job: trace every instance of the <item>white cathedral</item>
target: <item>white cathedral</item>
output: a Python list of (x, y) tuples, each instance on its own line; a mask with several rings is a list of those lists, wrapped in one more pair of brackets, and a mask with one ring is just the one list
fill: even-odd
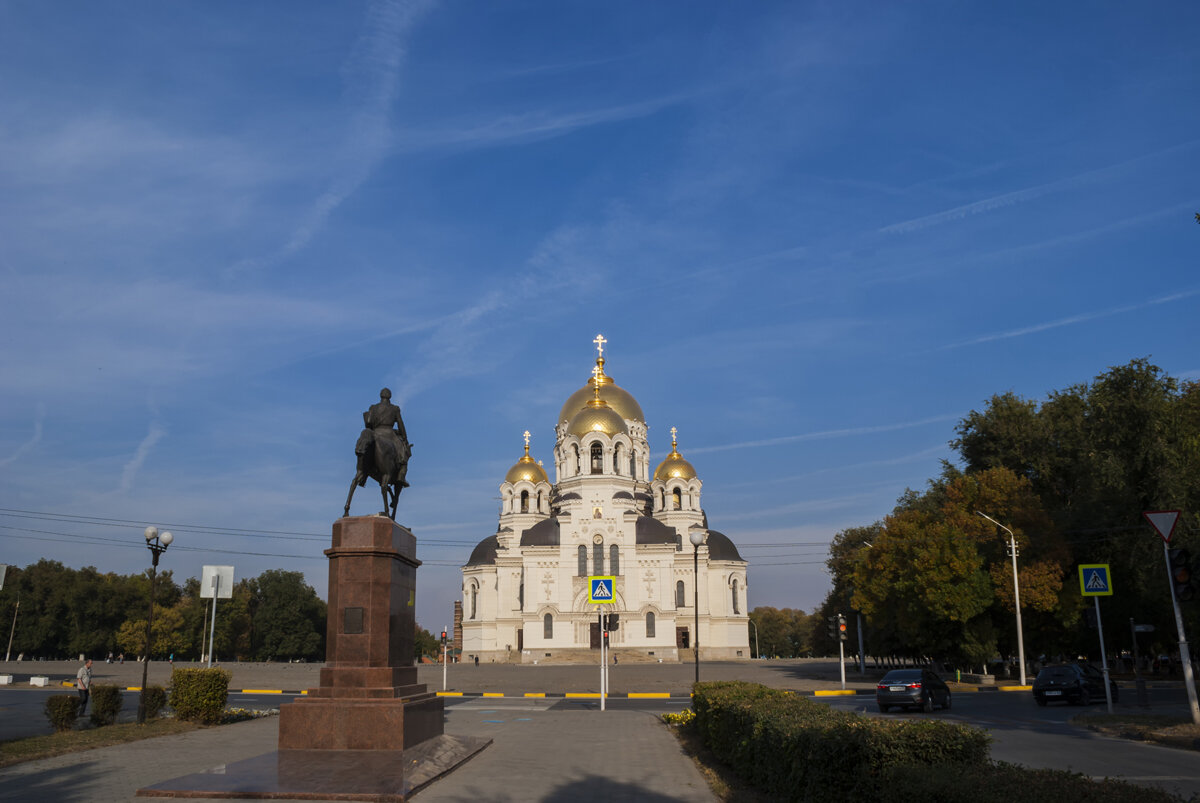
[[(671, 453), (651, 472), (647, 425), (637, 400), (605, 374), (604, 337), (595, 340), (599, 353), (591, 380), (566, 400), (555, 427), (555, 484), (551, 484), (541, 463), (530, 456), (529, 431), (525, 432), (525, 452), (500, 483), (501, 505), (497, 532), (477, 544), (463, 570), (462, 655), (464, 660), (531, 663), (581, 660), (600, 647), (599, 612), (619, 614), (619, 626), (610, 636), (611, 649), (621, 658), (646, 661), (691, 659), (697, 639), (702, 660), (749, 658), (746, 565), (730, 538), (710, 528), (700, 502), (702, 484), (692, 465), (679, 454), (673, 427)], [(589, 603), (588, 576), (613, 576), (614, 602), (604, 607)]]

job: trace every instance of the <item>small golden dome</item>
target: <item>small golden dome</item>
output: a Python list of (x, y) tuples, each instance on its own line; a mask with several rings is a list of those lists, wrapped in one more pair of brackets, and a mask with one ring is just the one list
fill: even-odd
[(677, 452), (676, 435), (677, 431), (673, 426), (671, 430), (672, 436), (672, 451), (659, 465), (656, 469), (654, 475), (655, 480), (667, 480), (671, 478), (678, 478), (686, 480), (694, 479), (697, 475), (693, 466)]
[(523, 480), (536, 484), (540, 482), (548, 482), (548, 477), (543, 467), (529, 455), (529, 442), (530, 434), (527, 430), (524, 434), (525, 440), (525, 453), (519, 461), (510, 468), (505, 477), (505, 483), (516, 483)]
[(607, 341), (599, 334), (595, 341), (601, 350), (597, 360), (592, 379), (569, 397), (561, 408), (559, 421), (569, 421), (587, 403), (593, 398), (595, 386), (599, 383), (601, 392), (600, 397), (613, 410), (624, 419), (645, 422), (644, 414), (640, 406), (633, 396), (615, 384), (612, 378), (604, 374), (605, 359), (602, 352), (603, 344)]

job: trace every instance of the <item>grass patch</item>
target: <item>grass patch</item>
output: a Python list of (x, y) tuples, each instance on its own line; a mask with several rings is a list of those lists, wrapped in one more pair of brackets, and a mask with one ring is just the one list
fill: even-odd
[(1103, 734), (1132, 740), (1150, 742), (1165, 746), (1196, 751), (1200, 749), (1200, 726), (1193, 724), (1190, 717), (1174, 715), (1144, 714), (1081, 714), (1072, 719), (1073, 723)]
[(781, 799), (764, 793), (748, 785), (735, 774), (732, 769), (721, 762), (711, 750), (704, 746), (703, 741), (693, 720), (683, 724), (668, 724), (667, 726), (677, 738), (684, 752), (693, 762), (707, 782), (715, 797), (723, 803), (776, 803)]
[(199, 725), (170, 718), (149, 721), (144, 725), (130, 723), (83, 729), (0, 742), (0, 767), (71, 753), (195, 730)]

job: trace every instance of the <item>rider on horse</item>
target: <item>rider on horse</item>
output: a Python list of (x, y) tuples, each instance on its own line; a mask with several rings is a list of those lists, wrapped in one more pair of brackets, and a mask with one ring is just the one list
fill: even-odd
[(387, 466), (398, 466), (398, 480), (401, 487), (409, 487), (404, 478), (411, 451), (399, 406), (391, 404), (391, 390), (385, 387), (380, 392), (380, 401), (363, 413), (365, 428), (361, 434), (355, 449), (357, 460), (357, 472), (362, 478), (358, 485), (365, 485), (366, 473), (364, 461), (372, 445), (376, 447), (377, 470), (384, 471)]

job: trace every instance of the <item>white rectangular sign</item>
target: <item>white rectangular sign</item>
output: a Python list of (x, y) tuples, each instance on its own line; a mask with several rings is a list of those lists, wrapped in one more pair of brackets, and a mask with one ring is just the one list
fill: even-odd
[(200, 594), (201, 598), (210, 599), (214, 597), (214, 586), (216, 586), (216, 597), (222, 599), (231, 598), (234, 579), (234, 566), (216, 566), (204, 565), (202, 572)]

